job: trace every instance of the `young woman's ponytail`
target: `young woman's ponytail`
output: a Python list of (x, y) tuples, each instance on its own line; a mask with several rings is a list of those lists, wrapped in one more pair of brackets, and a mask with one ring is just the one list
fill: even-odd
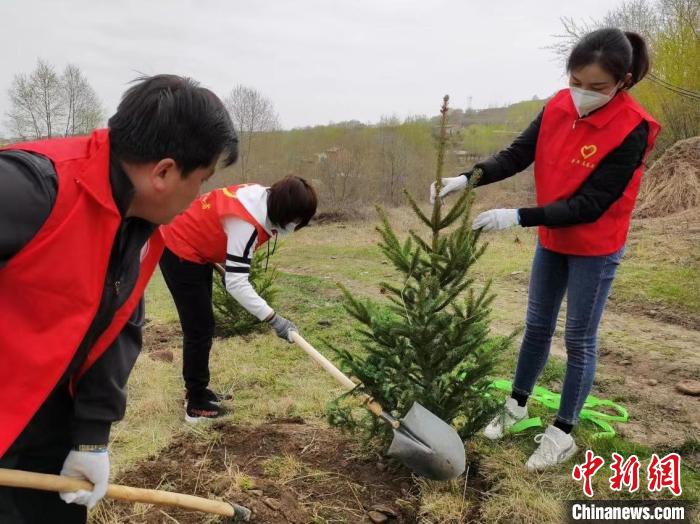
[(643, 37), (637, 33), (633, 32), (624, 32), (625, 35), (629, 41), (632, 47), (632, 61), (630, 70), (629, 72), (633, 75), (627, 86), (627, 87), (631, 87), (643, 79), (649, 71), (650, 67), (650, 60), (647, 45)]

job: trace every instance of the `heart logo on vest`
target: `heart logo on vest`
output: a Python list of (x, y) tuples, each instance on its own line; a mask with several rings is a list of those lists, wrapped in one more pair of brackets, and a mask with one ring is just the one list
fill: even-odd
[(222, 188), (222, 191), (224, 195), (230, 198), (235, 199), (237, 200), (238, 198), (236, 194), (231, 192), (228, 188)]
[(581, 149), (581, 154), (584, 159), (587, 159), (591, 157), (596, 154), (597, 150), (597, 146), (595, 145), (584, 145)]

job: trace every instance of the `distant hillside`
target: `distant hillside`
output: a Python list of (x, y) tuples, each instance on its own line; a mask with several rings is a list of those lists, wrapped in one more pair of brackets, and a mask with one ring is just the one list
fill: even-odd
[[(528, 125), (545, 105), (546, 100), (534, 99), (533, 100), (518, 102), (507, 106), (481, 109), (469, 109), (465, 111), (458, 109), (452, 109), (450, 113), (450, 124), (466, 127), (472, 125), (501, 126), (513, 129), (521, 130)], [(436, 116), (431, 120), (437, 123), (439, 118)]]
[(462, 125), (485, 124), (511, 126), (521, 128), (526, 127), (544, 106), (547, 100), (530, 100), (516, 103), (505, 107), (483, 109), (463, 113), (461, 121)]
[[(424, 194), (434, 175), (436, 138), (438, 130), (437, 117), (411, 117), (402, 121), (395, 118), (383, 119), (375, 124), (364, 124), (355, 120), (305, 128), (254, 134), (246, 171), (242, 172), (242, 163), (217, 173), (207, 185), (207, 189), (227, 184), (252, 181), (269, 184), (288, 174), (299, 175), (313, 182), (319, 190), (324, 210), (345, 211), (376, 202), (391, 205), (404, 204), (404, 187), (416, 195)], [(503, 107), (478, 110), (451, 109), (445, 173), (463, 173), (480, 160), (504, 148), (535, 118), (545, 104), (545, 100), (529, 100)], [(511, 182), (506, 189), (510, 191), (529, 190), (529, 185)], [(242, 137), (243, 151), (248, 151), (250, 137)]]

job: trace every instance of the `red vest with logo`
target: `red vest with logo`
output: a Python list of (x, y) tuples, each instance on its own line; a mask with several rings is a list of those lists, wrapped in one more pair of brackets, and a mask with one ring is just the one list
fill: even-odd
[[(34, 237), (0, 271), (0, 389), (3, 406), (0, 410), (0, 457), (4, 454), (57, 384), (71, 362), (97, 311), (103, 290), (113, 241), (121, 221), (121, 216), (113, 200), (109, 174), (109, 138), (107, 129), (95, 131), (91, 136), (49, 140), (14, 145), (6, 149), (24, 150), (41, 154), (52, 160), (58, 179), (58, 190), (55, 203), (49, 217)], [(163, 247), (161, 235), (157, 231), (148, 241), (141, 254), (141, 268), (135, 288), (91, 349), (84, 363), (72, 379), (73, 383), (98, 359), (115, 339), (133, 312), (159, 260)]]
[[(653, 147), (661, 126), (625, 91), (618, 93), (607, 105), (590, 115), (579, 119), (568, 88), (556, 94), (545, 108), (537, 141), (535, 161), (535, 174), (537, 201), (538, 206), (544, 206), (555, 201), (571, 197), (605, 157), (622, 143), (629, 134), (644, 120), (648, 123), (649, 129), (645, 159)], [(539, 239), (542, 246), (558, 253), (589, 256), (610, 254), (622, 248), (626, 240), (632, 212), (639, 188), (644, 167), (643, 163), (636, 169), (625, 191), (599, 219), (593, 223), (557, 228), (539, 227)]]
[(226, 259), (227, 238), (223, 226), (223, 219), (227, 217), (236, 217), (249, 223), (254, 226), (258, 234), (256, 248), (262, 245), (271, 237), (264, 228), (241, 203), (237, 196), (238, 191), (251, 184), (244, 184), (219, 188), (202, 195), (182, 214), (169, 224), (161, 227), (166, 247), (176, 255), (182, 259), (201, 264), (212, 263), (223, 263)]

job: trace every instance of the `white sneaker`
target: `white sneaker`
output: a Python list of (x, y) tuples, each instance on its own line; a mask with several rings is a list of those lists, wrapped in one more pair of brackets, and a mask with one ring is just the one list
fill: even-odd
[(501, 413), (495, 417), (483, 431), (484, 436), (491, 440), (496, 440), (502, 438), (506, 430), (513, 426), (516, 423), (528, 417), (527, 406), (519, 406), (516, 400), (510, 396), (506, 401)]
[(572, 437), (558, 428), (551, 425), (546, 428), (545, 433), (539, 434), (535, 437), (535, 441), (540, 445), (527, 461), (526, 466), (528, 471), (540, 471), (549, 467), (558, 465), (565, 462), (576, 454), (578, 449)]

